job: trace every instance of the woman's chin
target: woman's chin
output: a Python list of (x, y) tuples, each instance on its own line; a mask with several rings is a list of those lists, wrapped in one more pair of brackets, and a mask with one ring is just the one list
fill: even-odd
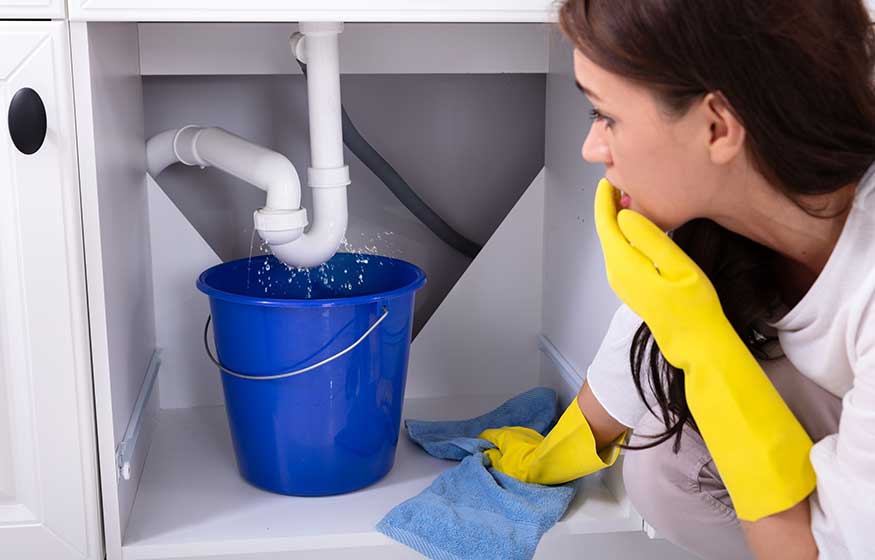
[(676, 228), (666, 228), (662, 221), (658, 219), (653, 217), (636, 205), (633, 199), (628, 207), (624, 208), (635, 212), (641, 215), (646, 218), (653, 223), (663, 231), (668, 231)]

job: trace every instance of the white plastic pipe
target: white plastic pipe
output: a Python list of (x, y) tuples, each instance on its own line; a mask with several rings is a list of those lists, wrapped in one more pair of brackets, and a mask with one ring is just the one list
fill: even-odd
[(274, 209), (292, 210), (300, 207), (301, 197), (299, 176), (293, 165), (284, 155), (253, 143), (221, 128), (214, 127), (206, 128), (190, 125), (180, 129), (165, 131), (147, 141), (147, 163), (150, 174), (154, 177), (169, 165), (178, 161), (191, 166), (207, 167), (212, 166), (241, 179), (267, 192), (266, 207)]
[(146, 157), (147, 171), (155, 180), (163, 170), (179, 161), (174, 146), (174, 141), (179, 129), (170, 129), (162, 132), (150, 138), (146, 144)]
[(258, 145), (220, 128), (189, 125), (179, 129), (164, 131), (149, 139), (146, 146), (148, 172), (155, 178), (167, 167), (176, 162), (202, 167), (212, 166), (254, 185), (267, 192), (266, 206), (255, 213), (255, 226), (261, 236), (267, 240), (287, 242), (300, 238), (307, 223), (306, 210), (300, 208), (301, 199), (300, 182), (297, 171), (289, 160), (281, 154)]
[(301, 238), (287, 243), (274, 243), (266, 239), (276, 257), (288, 264), (305, 267), (322, 264), (334, 255), (345, 235), (348, 223), (347, 186), (350, 182), (348, 169), (343, 160), (338, 36), (343, 31), (343, 22), (302, 22), (298, 28), (303, 36), (303, 50), (297, 37), (292, 36), (292, 49), (296, 56), (303, 54), (307, 65), (307, 82), (310, 129), (311, 166), (308, 170), (308, 184), (313, 189), (313, 225)]
[(266, 206), (254, 213), (255, 228), (277, 258), (291, 266), (310, 267), (322, 264), (335, 254), (346, 232), (348, 221), (347, 186), (350, 182), (348, 168), (343, 162), (338, 36), (344, 30), (341, 22), (317, 23), (300, 23), (300, 33), (292, 36), (293, 53), (308, 64), (308, 97), (310, 128), (311, 166), (308, 170), (308, 182), (313, 191), (313, 225), (304, 233), (307, 222), (306, 210), (301, 208), (300, 180), (292, 163), (283, 155), (252, 143), (220, 128), (205, 128), (192, 125), (159, 133), (147, 142), (147, 169), (154, 178), (170, 165), (177, 162), (200, 167), (213, 166), (267, 191)]

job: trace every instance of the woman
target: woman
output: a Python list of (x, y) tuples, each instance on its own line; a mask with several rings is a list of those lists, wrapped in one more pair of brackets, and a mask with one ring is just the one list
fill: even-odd
[(647, 521), (669, 539), (704, 558), (875, 558), (875, 93), (872, 81), (875, 34), (861, 0), (569, 0), (561, 7), (560, 26), (573, 43), (576, 84), (592, 103), (594, 121), (582, 149), (584, 160), (605, 165), (606, 177), (596, 188), (595, 217), (610, 284), (622, 301), (577, 398), (546, 437), (517, 426), (482, 433), (497, 447), (486, 452), (495, 468), (526, 481), (550, 484), (565, 482), (612, 464), (629, 427), (635, 429), (623, 467), (629, 496)]

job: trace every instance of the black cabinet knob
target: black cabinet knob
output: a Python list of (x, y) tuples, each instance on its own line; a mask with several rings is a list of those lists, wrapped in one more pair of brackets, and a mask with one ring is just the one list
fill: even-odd
[(8, 126), (11, 138), (17, 149), (23, 153), (29, 155), (35, 153), (43, 144), (47, 130), (47, 120), (45, 107), (38, 93), (30, 88), (22, 88), (13, 95), (8, 114)]

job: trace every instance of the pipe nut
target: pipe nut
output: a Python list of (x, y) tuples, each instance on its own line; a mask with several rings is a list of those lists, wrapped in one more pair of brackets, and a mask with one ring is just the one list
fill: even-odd
[(176, 134), (173, 141), (173, 146), (174, 152), (178, 160), (185, 165), (192, 166), (206, 167), (210, 164), (202, 160), (197, 152), (197, 139), (206, 128), (196, 125), (188, 125), (179, 129)]
[(255, 211), (254, 216), (254, 220), (255, 228), (260, 231), (281, 231), (300, 228), (305, 228), (308, 224), (306, 209), (302, 208), (296, 209), (274, 209), (266, 207)]
[(273, 209), (265, 207), (254, 212), (254, 225), (260, 236), (268, 243), (272, 245), (283, 244), (293, 241), (301, 236), (304, 229), (308, 224), (306, 209)]
[(335, 188), (348, 186), (351, 183), (348, 165), (336, 168), (308, 168), (308, 185), (312, 188)]

